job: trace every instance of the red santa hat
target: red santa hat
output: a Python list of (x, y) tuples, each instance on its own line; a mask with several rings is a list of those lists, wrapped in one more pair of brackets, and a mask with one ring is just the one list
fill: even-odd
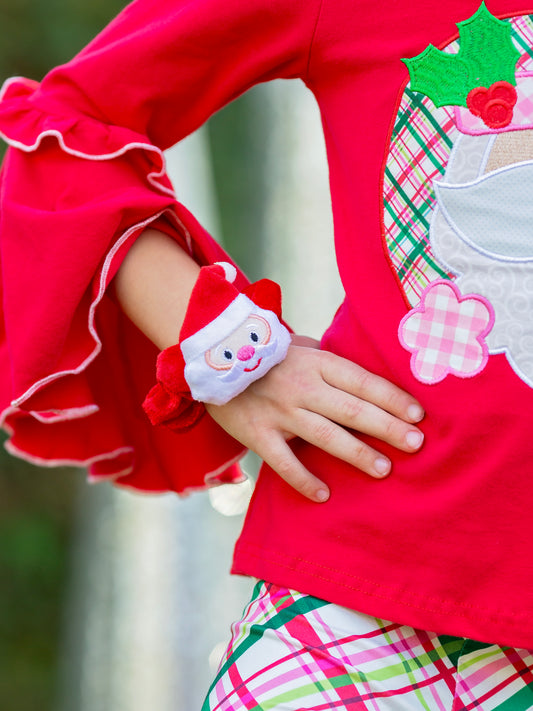
[(186, 363), (193, 360), (215, 346), (248, 317), (256, 307), (253, 301), (233, 285), (236, 275), (236, 268), (226, 262), (219, 262), (202, 268), (192, 292), (187, 312), (180, 333), (181, 350)]

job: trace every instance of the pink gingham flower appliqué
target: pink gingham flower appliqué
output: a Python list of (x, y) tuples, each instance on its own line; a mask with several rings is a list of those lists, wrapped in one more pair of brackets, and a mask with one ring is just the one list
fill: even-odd
[(494, 324), (494, 311), (489, 301), (480, 295), (472, 294), (462, 295), (458, 287), (451, 281), (439, 280), (429, 285), (422, 294), (420, 303), (403, 318), (399, 327), (399, 338), (403, 347), (412, 353), (411, 362), (411, 369), (416, 378), (423, 383), (433, 384), (442, 381), (449, 373), (464, 378), (474, 376), (483, 370), (488, 360), (489, 353), (487, 344), (485, 339)]

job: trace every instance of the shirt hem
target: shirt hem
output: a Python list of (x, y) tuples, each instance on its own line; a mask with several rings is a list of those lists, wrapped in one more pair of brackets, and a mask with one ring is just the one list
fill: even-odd
[(504, 610), (486, 610), (473, 603), (466, 603), (436, 598), (434, 591), (412, 590), (352, 575), (348, 572), (334, 569), (313, 561), (294, 557), (250, 543), (237, 543), (231, 573), (262, 579), (280, 586), (284, 586), (381, 619), (436, 633), (473, 639), (482, 642), (533, 650), (533, 636), (526, 632), (530, 615), (517, 613), (510, 617)]

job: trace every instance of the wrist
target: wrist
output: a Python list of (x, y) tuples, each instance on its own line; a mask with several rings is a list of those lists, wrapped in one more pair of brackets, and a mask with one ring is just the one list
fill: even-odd
[[(281, 322), (281, 293), (278, 285), (268, 280), (261, 280), (239, 292), (233, 284), (235, 269), (226, 262), (202, 268), (193, 290), (181, 330), (179, 343), (161, 352), (157, 364), (158, 385), (149, 394), (143, 406), (152, 421), (162, 422), (161, 413), (166, 417), (175, 414), (176, 402), (184, 399), (218, 405), (226, 404), (285, 358), (291, 339), (289, 332)], [(167, 393), (168, 406), (164, 408), (162, 392)]]
[(296, 334), (292, 333), (291, 336), (291, 345), (302, 347), (314, 348), (315, 349), (320, 349), (320, 341), (311, 337), (303, 335)]

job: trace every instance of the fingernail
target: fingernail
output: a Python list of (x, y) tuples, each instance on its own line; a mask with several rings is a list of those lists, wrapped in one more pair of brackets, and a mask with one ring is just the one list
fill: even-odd
[(420, 447), (423, 441), (423, 435), (421, 432), (412, 430), (407, 433), (406, 437), (406, 441), (409, 447), (415, 449)]
[(417, 422), (423, 419), (425, 413), (421, 405), (413, 404), (408, 407), (407, 414), (409, 419), (415, 422)]
[(374, 465), (375, 470), (379, 476), (384, 476), (389, 473), (391, 466), (390, 461), (384, 458), (379, 458), (375, 460)]
[(328, 500), (330, 495), (328, 490), (324, 489), (320, 489), (316, 494), (316, 500), (319, 502), (324, 502)]

